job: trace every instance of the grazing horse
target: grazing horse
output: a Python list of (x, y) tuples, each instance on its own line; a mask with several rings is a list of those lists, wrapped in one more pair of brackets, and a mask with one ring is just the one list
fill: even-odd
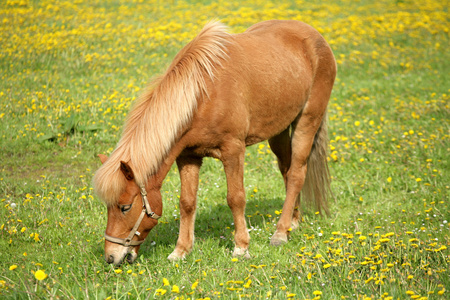
[(215, 157), (223, 162), (227, 183), (227, 202), (233, 215), (235, 227), (235, 248), (232, 256), (248, 257), (249, 235), (244, 214), (246, 199), (243, 181), (245, 147), (267, 139), (278, 160), (278, 164), (285, 183), (286, 195), (281, 215), (271, 241), (272, 246), (287, 242), (290, 230), (298, 227), (300, 192), (305, 200), (328, 212), (327, 205), (330, 183), (327, 161), (327, 134), (326, 111), (336, 74), (336, 63), (330, 47), (316, 30), (302, 22), (273, 20), (257, 23), (241, 34), (229, 35), (225, 26), (217, 22), (208, 23), (200, 33), (178, 53), (165, 73), (154, 81), (130, 110), (120, 141), (110, 157), (99, 155), (103, 164), (95, 174), (93, 182), (97, 195), (107, 204), (108, 218), (105, 236), (105, 260), (119, 266), (125, 259), (130, 263), (134, 261), (140, 246), (161, 215), (163, 206), (160, 190), (164, 179), (173, 163), (178, 165), (181, 182), (179, 237), (175, 249), (167, 258), (171, 260), (183, 259), (191, 250), (193, 245), (199, 171), (203, 157)]

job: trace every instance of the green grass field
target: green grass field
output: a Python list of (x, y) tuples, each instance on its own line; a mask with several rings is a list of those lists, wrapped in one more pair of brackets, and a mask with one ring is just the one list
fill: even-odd
[[(448, 1), (381, 0), (295, 1), (221, 1), (88, 0), (61, 1), (4, 0), (0, 4), (0, 299), (84, 299), (231, 299), (250, 298), (289, 299), (448, 299), (450, 291), (450, 210), (449, 137), (450, 69)], [(163, 72), (179, 49), (198, 33), (205, 23), (220, 18), (235, 34), (260, 21), (270, 19), (298, 19), (310, 24), (319, 30), (330, 44), (338, 62), (338, 75), (329, 107), (330, 163), (335, 199), (330, 203), (331, 215), (324, 218), (305, 205), (301, 228), (291, 233), (289, 244), (276, 248), (269, 245), (284, 200), (284, 189), (274, 156), (266, 142), (250, 147), (247, 152), (245, 183), (248, 202), (246, 212), (251, 237), (250, 260), (232, 259), (234, 225), (226, 200), (226, 183), (221, 162), (206, 158), (201, 174), (195, 247), (186, 260), (173, 263), (166, 259), (176, 245), (179, 220), (179, 179), (175, 166), (169, 173), (162, 190), (164, 201), (164, 216), (142, 246), (136, 263), (115, 268), (105, 263), (103, 255), (106, 208), (93, 193), (90, 179), (100, 164), (96, 153), (109, 154), (115, 147), (130, 105), (151, 78)]]

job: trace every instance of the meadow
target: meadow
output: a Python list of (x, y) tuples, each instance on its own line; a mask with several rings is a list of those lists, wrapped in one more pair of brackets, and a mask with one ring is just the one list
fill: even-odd
[[(4, 299), (259, 299), (448, 299), (450, 291), (450, 176), (449, 172), (450, 102), (449, 2), (399, 0), (245, 1), (73, 0), (5, 0), (0, 2), (0, 297)], [(219, 18), (235, 34), (255, 23), (270, 19), (292, 19), (304, 21), (320, 31), (333, 49), (338, 65), (338, 75), (329, 106), (329, 161), (334, 198), (330, 203), (331, 216), (322, 216), (305, 203), (300, 228), (290, 234), (290, 242), (278, 248), (269, 245), (284, 200), (284, 187), (275, 159), (267, 142), (249, 147), (246, 156), (245, 182), (247, 201), (246, 213), (251, 239), (249, 260), (232, 258), (234, 226), (232, 216), (226, 203), (226, 182), (221, 163), (214, 159), (205, 159), (200, 178), (195, 247), (184, 261), (171, 262), (166, 259), (176, 244), (179, 220), (179, 180), (176, 166), (169, 172), (162, 189), (164, 204), (163, 217), (141, 248), (136, 263), (115, 268), (105, 263), (103, 255), (106, 207), (93, 193), (91, 179), (100, 162), (96, 155), (111, 153), (120, 136), (123, 124), (130, 106), (151, 79), (164, 71), (175, 55), (208, 21)]]

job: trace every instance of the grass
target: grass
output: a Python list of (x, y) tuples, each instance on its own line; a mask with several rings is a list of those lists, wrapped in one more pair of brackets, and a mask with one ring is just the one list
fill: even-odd
[[(9, 0), (0, 4), (0, 235), (0, 298), (24, 298), (175, 299), (239, 298), (304, 299), (448, 299), (450, 251), (449, 164), (449, 34), (448, 5), (439, 1), (276, 1), (186, 1), (45, 1)], [(106, 209), (92, 192), (91, 177), (100, 163), (95, 154), (111, 152), (119, 138), (124, 119), (132, 102), (150, 78), (162, 72), (177, 51), (194, 36), (207, 21), (219, 18), (235, 32), (241, 32), (250, 25), (265, 19), (300, 19), (316, 27), (330, 43), (338, 61), (338, 76), (329, 107), (330, 163), (335, 199), (331, 204), (331, 216), (323, 218), (305, 206), (301, 227), (291, 234), (290, 243), (278, 248), (268, 246), (283, 203), (283, 184), (268, 144), (264, 143), (248, 148), (244, 183), (248, 200), (246, 213), (251, 237), (251, 260), (232, 260), (233, 238), (233, 220), (225, 201), (226, 191), (225, 177), (220, 162), (207, 158), (202, 168), (194, 250), (184, 261), (173, 263), (166, 260), (177, 242), (179, 182), (176, 168), (170, 171), (162, 190), (165, 206), (162, 221), (152, 232), (140, 251), (137, 263), (116, 269), (103, 261), (103, 234), (106, 224)]]

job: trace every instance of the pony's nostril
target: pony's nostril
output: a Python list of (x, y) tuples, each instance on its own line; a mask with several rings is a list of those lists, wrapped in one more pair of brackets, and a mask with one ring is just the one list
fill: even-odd
[(108, 255), (110, 256), (106, 257), (106, 261), (109, 265), (110, 264), (114, 262), (114, 256), (112, 255)]
[(127, 262), (131, 264), (133, 263), (133, 258), (131, 254), (127, 254), (126, 259)]

